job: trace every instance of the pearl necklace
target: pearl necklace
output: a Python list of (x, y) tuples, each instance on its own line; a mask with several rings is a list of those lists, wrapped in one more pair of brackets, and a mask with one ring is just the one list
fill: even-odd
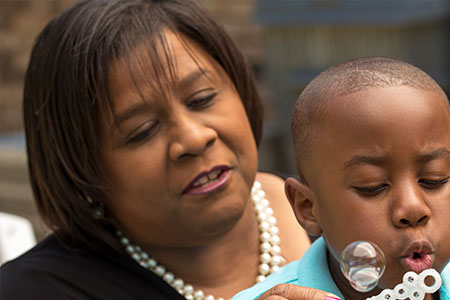
[[(255, 180), (251, 192), (251, 197), (256, 214), (260, 235), (260, 254), (259, 259), (260, 263), (258, 269), (259, 274), (256, 279), (257, 283), (265, 280), (266, 276), (279, 270), (279, 266), (284, 260), (280, 254), (281, 250), (279, 245), (280, 241), (278, 234), (279, 230), (276, 226), (276, 219), (273, 215), (273, 211), (268, 200), (265, 197), (265, 193), (261, 188), (261, 184)], [(196, 289), (191, 285), (186, 283), (180, 278), (176, 278), (174, 274), (166, 270), (166, 268), (155, 259), (151, 257), (137, 245), (131, 243), (129, 239), (124, 236), (120, 231), (116, 231), (121, 243), (124, 247), (127, 253), (138, 263), (143, 267), (150, 270), (159, 276), (164, 280), (188, 300), (225, 300), (222, 298), (216, 298), (211, 295), (205, 295), (203, 291)]]

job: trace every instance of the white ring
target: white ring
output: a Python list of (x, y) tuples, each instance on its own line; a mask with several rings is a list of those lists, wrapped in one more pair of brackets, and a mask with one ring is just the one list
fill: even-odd
[[(439, 274), (436, 270), (432, 269), (429, 269), (425, 270), (419, 274), (420, 285), (422, 290), (426, 293), (433, 293), (437, 291), (440, 287), (442, 283), (442, 280)], [(434, 279), (434, 283), (430, 286), (425, 283), (425, 277), (426, 279), (429, 275), (430, 276)]]

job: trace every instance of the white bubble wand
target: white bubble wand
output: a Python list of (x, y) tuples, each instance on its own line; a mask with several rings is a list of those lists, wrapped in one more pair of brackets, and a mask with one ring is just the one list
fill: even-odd
[[(360, 292), (367, 292), (373, 290), (377, 285), (379, 280), (384, 272), (386, 264), (384, 255), (381, 249), (373, 243), (366, 241), (356, 241), (347, 246), (342, 253), (340, 263), (342, 272), (354, 289)], [(423, 300), (427, 293), (434, 293), (441, 287), (442, 281), (439, 273), (433, 269), (427, 269), (418, 274), (411, 271), (404, 274), (403, 278), (403, 282), (395, 286), (394, 289), (385, 289), (379, 294), (365, 300), (400, 300), (404, 299), (417, 300)], [(433, 284), (427, 285), (424, 280), (429, 277), (434, 279)]]

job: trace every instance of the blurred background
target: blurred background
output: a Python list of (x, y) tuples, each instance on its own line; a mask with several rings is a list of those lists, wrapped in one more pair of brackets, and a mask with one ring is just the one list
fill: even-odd
[[(309, 81), (320, 72), (332, 65), (349, 59), (364, 56), (385, 56), (404, 60), (426, 70), (450, 95), (450, 0), (224, 0), (198, 0), (225, 28), (245, 53), (253, 65), (266, 108), (264, 137), (260, 150), (260, 169), (288, 174), (295, 174), (289, 123), (292, 106), (298, 95)], [(76, 1), (72, 0), (0, 0), (0, 210), (27, 218), (32, 224), (38, 240), (42, 238), (47, 230), (40, 221), (33, 203), (28, 180), (21, 111), (21, 102), (23, 81), (33, 41), (48, 21)]]

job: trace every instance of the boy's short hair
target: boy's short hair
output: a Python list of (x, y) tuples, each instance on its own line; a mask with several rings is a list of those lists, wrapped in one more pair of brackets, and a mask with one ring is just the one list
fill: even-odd
[(447, 98), (440, 86), (427, 74), (418, 68), (405, 62), (389, 58), (379, 57), (371, 57), (369, 58), (359, 58), (342, 63), (332, 67), (324, 71), (311, 81), (302, 92), (297, 100), (293, 111), (291, 125), (293, 138), (294, 150), (297, 166), (301, 180), (306, 183), (304, 175), (305, 162), (309, 159), (311, 154), (314, 150), (312, 146), (313, 137), (317, 135), (319, 128), (315, 125), (319, 123), (323, 117), (326, 109), (326, 104), (333, 99), (364, 90), (372, 88), (406, 86), (421, 90), (429, 91), (437, 93)]

